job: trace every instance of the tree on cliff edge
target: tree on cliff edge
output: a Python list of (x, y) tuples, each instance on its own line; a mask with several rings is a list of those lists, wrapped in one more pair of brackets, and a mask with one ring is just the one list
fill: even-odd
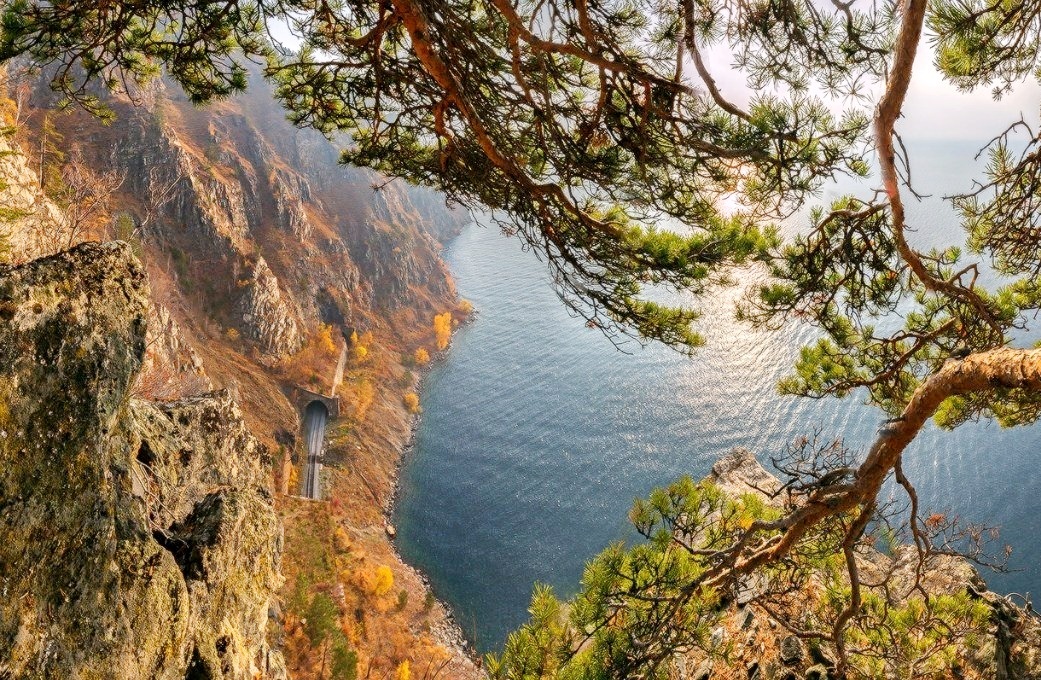
[[(1019, 120), (997, 124), (985, 177), (971, 194), (954, 197), (968, 246), (922, 251), (907, 239), (910, 164), (896, 131), (918, 52), (929, 47), (938, 70), (962, 90), (991, 86), (998, 95), (1040, 72), (1041, 1), (905, 0), (897, 4), (801, 0), (362, 0), (55, 2), (12, 1), (3, 10), (0, 58), (25, 55), (52, 69), (56, 89), (103, 114), (103, 102), (87, 84), (96, 78), (129, 91), (164, 68), (200, 104), (244, 88), (246, 59), (261, 59), (293, 121), (350, 138), (343, 160), (440, 189), (460, 204), (485, 209), (546, 259), (564, 302), (609, 333), (633, 333), (691, 351), (702, 341), (691, 329), (698, 298), (749, 265), (768, 268), (770, 281), (748, 295), (739, 312), (759, 328), (806, 322), (820, 329), (822, 339), (805, 348), (784, 391), (805, 396), (864, 394), (890, 415), (869, 451), (856, 458), (830, 447), (802, 446), (788, 463), (787, 502), (779, 513), (744, 502), (729, 505), (709, 488), (681, 483), (633, 510), (635, 523), (652, 539), (648, 554), (614, 553), (596, 562), (567, 618), (546, 592), (537, 594), (532, 625), (513, 639), (497, 671), (504, 676), (659, 675), (676, 652), (697, 644), (727, 596), (749, 576), (837, 557), (842, 582), (830, 619), (805, 633), (835, 648), (838, 673), (857, 673), (854, 622), (872, 616), (855, 557), (881, 520), (878, 491), (893, 476), (911, 504), (910, 535), (922, 558), (979, 546), (981, 533), (920, 512), (914, 487), (901, 470), (901, 455), (931, 417), (947, 428), (982, 416), (1009, 425), (1032, 423), (1041, 415), (1041, 350), (1016, 348), (1014, 338), (1041, 304), (1041, 139)], [(728, 49), (755, 96), (746, 108), (724, 98), (703, 58), (708, 49)], [(866, 193), (820, 204), (821, 185), (840, 174), (865, 177)], [(773, 224), (811, 207), (808, 228), (783, 239)], [(661, 304), (660, 289), (682, 291), (691, 304)], [(959, 619), (923, 595), (933, 617)], [(979, 278), (986, 265), (1002, 276), (989, 288)], [(872, 148), (880, 173), (872, 178), (864, 158)], [(1030, 141), (1013, 150), (1015, 130), (1026, 131)], [(851, 102), (849, 111), (834, 113), (834, 101)], [(292, 50), (277, 43), (289, 28)], [(697, 528), (702, 542), (684, 542)]]

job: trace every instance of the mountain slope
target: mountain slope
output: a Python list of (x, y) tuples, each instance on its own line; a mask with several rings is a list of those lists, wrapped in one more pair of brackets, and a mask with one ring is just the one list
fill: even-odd
[[(336, 659), (353, 663), (358, 675), (381, 676), (410, 667), (444, 677), (474, 677), (477, 669), (459, 649), (445, 609), (430, 596), (418, 574), (399, 561), (384, 530), (386, 506), (392, 496), (396, 465), (409, 436), (413, 416), (401, 398), (416, 389), (420, 371), (412, 359), (418, 346), (434, 351), (433, 315), (447, 311), (462, 321), (454, 287), (439, 255), (440, 241), (461, 226), (464, 216), (448, 210), (436, 196), (339, 165), (337, 148), (315, 132), (297, 130), (287, 123), (262, 82), (254, 82), (249, 95), (200, 110), (162, 85), (146, 93), (139, 105), (111, 98), (118, 120), (107, 127), (82, 112), (57, 113), (47, 89), (36, 87), (31, 113), (5, 160), (32, 216), (12, 225), (15, 262), (23, 262), (74, 241), (124, 239), (144, 263), (147, 329), (141, 371), (129, 393), (137, 399), (179, 400), (219, 387), (229, 388), (240, 406), (244, 426), (270, 454), (261, 475), (285, 531), (281, 605), (271, 608), (276, 624), (268, 643), (284, 649), (290, 677), (313, 677)], [(295, 497), (300, 469), (299, 404), (293, 400), (295, 385), (326, 392), (341, 349), (351, 349), (341, 396), (344, 414), (330, 435), (324, 503), (307, 502)], [(95, 176), (118, 178), (104, 216), (77, 233), (61, 218), (48, 223), (40, 216), (67, 198), (57, 177), (77, 162)], [(177, 537), (205, 534), (213, 524), (189, 516), (163, 519)], [(329, 630), (315, 630), (313, 610), (331, 601), (336, 611)], [(228, 517), (240, 506), (211, 501), (207, 516)], [(210, 654), (199, 659), (212, 667)]]

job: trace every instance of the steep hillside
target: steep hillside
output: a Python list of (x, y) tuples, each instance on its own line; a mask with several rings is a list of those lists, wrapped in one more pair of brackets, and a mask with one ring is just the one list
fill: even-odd
[[(192, 397), (215, 387), (234, 391), (247, 429), (270, 454), (263, 485), (274, 490), (274, 504), (285, 530), (281, 606), (271, 608), (277, 628), (268, 642), (284, 650), (290, 677), (379, 677), (394, 673), (430, 677), (472, 677), (477, 671), (459, 647), (443, 606), (432, 598), (418, 575), (399, 560), (385, 532), (384, 511), (392, 496), (395, 470), (416, 409), (403, 398), (416, 390), (422, 363), (415, 360), (418, 347), (436, 353), (433, 316), (449, 311), (457, 324), (466, 316), (439, 255), (440, 242), (460, 227), (465, 216), (448, 210), (436, 196), (338, 164), (338, 149), (321, 135), (289, 126), (262, 82), (256, 82), (248, 95), (204, 109), (195, 108), (178, 92), (158, 86), (136, 103), (110, 99), (118, 120), (108, 127), (80, 111), (57, 113), (45, 87), (35, 89), (29, 115), (0, 161), (9, 185), (0, 195), (25, 204), (25, 220), (4, 222), (17, 264), (84, 240), (124, 239), (144, 262), (150, 301), (142, 370), (132, 390), (136, 396), (165, 401)], [(344, 417), (334, 423), (329, 442), (331, 465), (325, 468), (324, 503), (296, 498), (301, 464), (299, 405), (292, 397), (296, 385), (327, 392), (342, 348), (350, 350), (341, 395)], [(75, 228), (59, 215), (70, 199), (69, 168), (83, 166), (85, 175), (115, 186), (98, 213)]]

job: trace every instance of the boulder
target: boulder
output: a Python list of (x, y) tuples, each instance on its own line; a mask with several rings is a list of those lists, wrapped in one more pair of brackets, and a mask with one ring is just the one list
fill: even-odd
[(207, 678), (277, 677), (284, 665), (264, 640), (268, 604), (280, 582), (281, 530), (263, 483), (263, 450), (248, 433), (227, 392), (161, 406), (132, 399), (131, 390), (144, 354), (148, 299), (144, 273), (126, 244), (84, 244), (64, 253), (16, 267), (0, 267), (0, 536), (0, 676), (8, 678), (185, 678), (196, 658), (205, 663)]

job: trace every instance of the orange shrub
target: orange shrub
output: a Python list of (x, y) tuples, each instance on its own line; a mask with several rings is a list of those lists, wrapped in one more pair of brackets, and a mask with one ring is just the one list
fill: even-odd
[(392, 570), (387, 565), (379, 565), (372, 576), (370, 588), (372, 593), (377, 596), (381, 597), (387, 594), (393, 589), (394, 579)]
[(331, 376), (339, 358), (339, 353), (334, 335), (334, 330), (332, 326), (322, 323), (307, 340), (302, 348), (289, 360), (287, 368), (291, 377), (297, 380), (308, 380), (313, 383), (321, 381), (321, 376)]
[(405, 394), (403, 398), (403, 403), (411, 413), (417, 414), (421, 411), (419, 398), (417, 394), (411, 392)]

